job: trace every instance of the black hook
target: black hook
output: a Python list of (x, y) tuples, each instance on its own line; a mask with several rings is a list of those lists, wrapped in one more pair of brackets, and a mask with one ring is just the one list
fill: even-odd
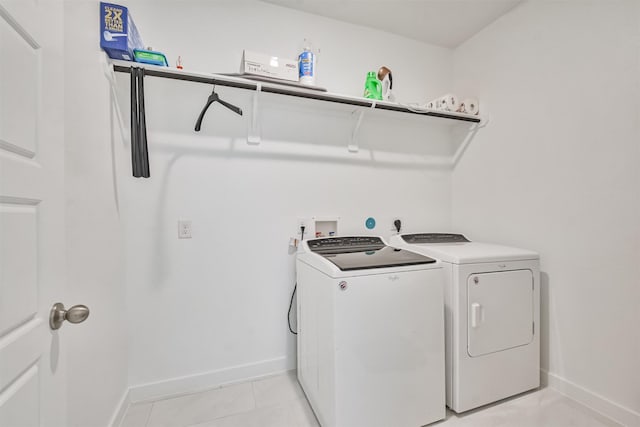
[(211, 104), (215, 102), (218, 102), (227, 108), (231, 110), (240, 115), (243, 115), (242, 109), (231, 104), (221, 99), (215, 91), (215, 86), (214, 84), (212, 92), (209, 96), (206, 104), (202, 110), (197, 120), (195, 127), (195, 131), (197, 132), (201, 130), (202, 121), (206, 112)]

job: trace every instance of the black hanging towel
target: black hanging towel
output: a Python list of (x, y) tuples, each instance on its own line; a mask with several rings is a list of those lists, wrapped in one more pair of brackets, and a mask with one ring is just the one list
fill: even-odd
[(131, 94), (130, 99), (130, 110), (131, 148), (131, 154), (133, 177), (139, 177), (143, 176), (139, 167), (138, 150), (138, 138), (139, 134), (138, 115), (137, 88), (137, 75), (136, 68), (130, 67), (130, 73), (131, 77), (130, 82), (130, 90)]
[(150, 178), (149, 162), (147, 140), (145, 106), (144, 93), (144, 79), (145, 71), (143, 67), (138, 70), (138, 105), (139, 121), (140, 143), (140, 149), (142, 164), (142, 176), (146, 178)]
[(147, 141), (145, 112), (144, 97), (144, 69), (137, 67), (131, 67), (131, 144), (131, 152), (133, 176), (138, 178), (142, 177), (146, 178), (150, 177)]

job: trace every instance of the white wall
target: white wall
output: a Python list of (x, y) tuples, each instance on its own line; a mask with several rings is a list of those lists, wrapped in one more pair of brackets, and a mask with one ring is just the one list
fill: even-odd
[(550, 374), (550, 381), (565, 391), (633, 426), (640, 422), (640, 383), (638, 326), (640, 322), (640, 252), (639, 105), (640, 4), (636, 1), (528, 2), (510, 12), (457, 49), (454, 55), (454, 80), (457, 93), (479, 96), (482, 109), (491, 113), (490, 125), (478, 133), (453, 175), (453, 226), (473, 239), (503, 243), (537, 250), (541, 253), (543, 336), (542, 365)]
[[(543, 365), (559, 383), (611, 401), (635, 421), (640, 397), (638, 372), (633, 363), (640, 358), (635, 325), (640, 323), (638, 304), (639, 204), (638, 154), (638, 8), (635, 2), (534, 2), (520, 6), (456, 50), (453, 81), (451, 52), (391, 35), (253, 2), (127, 2), (148, 45), (166, 52), (172, 64), (180, 54), (187, 69), (234, 73), (244, 48), (294, 57), (304, 36), (322, 48), (317, 82), (332, 92), (361, 95), (365, 72), (386, 65), (393, 69), (400, 102), (423, 102), (455, 87), (457, 94), (480, 96), (483, 108), (491, 112), (492, 122), (476, 136), (453, 176), (453, 201), (450, 173), (430, 166), (430, 156), (450, 152), (447, 128), (422, 126), (424, 118), (366, 116), (361, 136), (362, 150), (357, 155), (345, 153), (353, 122), (348, 108), (334, 110), (303, 102), (283, 103), (273, 96), (261, 96), (263, 144), (247, 147), (245, 140), (250, 113), (241, 118), (216, 105), (209, 111), (200, 135), (190, 130), (210, 89), (204, 85), (146, 78), (152, 179), (131, 179), (127, 142), (120, 139), (121, 128), (110, 114), (108, 88), (98, 61), (97, 2), (65, 2), (65, 117), (68, 206), (69, 278), (72, 294), (92, 308), (91, 325), (81, 332), (87, 353), (71, 362), (70, 402), (83, 401), (69, 414), (73, 425), (105, 425), (125, 387), (164, 381), (164, 386), (139, 387), (138, 397), (205, 384), (196, 380), (165, 381), (192, 375), (213, 382), (294, 366), (294, 340), (286, 330), (286, 311), (294, 277), (294, 257), (286, 245), (302, 216), (341, 216), (341, 233), (362, 233), (364, 218), (375, 215), (380, 225), (374, 232), (388, 236), (392, 219), (400, 215), (407, 231), (452, 228), (478, 239), (532, 248), (541, 252), (543, 277)], [(250, 112), (250, 93), (219, 87), (219, 94)], [(128, 125), (128, 75), (118, 75), (119, 105)], [(177, 241), (177, 219), (192, 219), (194, 239)], [(111, 147), (113, 137), (118, 198), (114, 195)], [(97, 394), (84, 400), (87, 388)]]
[[(297, 233), (299, 217), (340, 216), (340, 234), (359, 233), (390, 235), (393, 219), (400, 216), (408, 229), (449, 229), (451, 213), (450, 171), (429, 166), (431, 157), (452, 152), (447, 126), (423, 126), (429, 118), (373, 114), (366, 116), (360, 138), (362, 151), (351, 155), (346, 148), (354, 122), (352, 109), (261, 94), (262, 145), (246, 145), (247, 124), (250, 118), (251, 92), (218, 87), (221, 97), (242, 107), (247, 114), (242, 118), (215, 104), (208, 112), (200, 135), (193, 132), (194, 123), (211, 89), (206, 85), (149, 78), (145, 82), (152, 178), (132, 179), (127, 144), (116, 144), (125, 228), (130, 369), (129, 382), (134, 388), (133, 399), (185, 390), (295, 366), (295, 339), (287, 330), (286, 315), (294, 280), (294, 254), (288, 247), (289, 237)], [(394, 71), (396, 91), (401, 102), (423, 102), (451, 89), (451, 51), (402, 38), (257, 2), (127, 2), (147, 44), (166, 53), (172, 64), (179, 53), (187, 69), (237, 72), (243, 48), (294, 57), (305, 35), (323, 50), (318, 65), (318, 83), (333, 92), (361, 95), (366, 72), (387, 64)], [(118, 75), (119, 100), (127, 123), (128, 119), (128, 75)], [(193, 240), (177, 240), (177, 220), (192, 220)], [(364, 220), (373, 215), (380, 225), (372, 232), (366, 232)]]
[(109, 89), (98, 61), (100, 51), (97, 40), (98, 6), (94, 1), (64, 2), (65, 36), (64, 54), (65, 60), (65, 109), (64, 113), (67, 246), (69, 297), (63, 302), (68, 306), (75, 304), (86, 304), (91, 310), (90, 316), (84, 324), (68, 327), (69, 380), (68, 385), (69, 409), (69, 426), (108, 426), (127, 389), (128, 346), (126, 332), (124, 267), (122, 230), (115, 200), (111, 162), (111, 133), (109, 129)]

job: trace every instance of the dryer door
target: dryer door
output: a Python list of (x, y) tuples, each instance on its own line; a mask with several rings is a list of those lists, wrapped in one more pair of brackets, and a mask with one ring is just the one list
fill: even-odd
[(533, 307), (534, 303), (533, 284), (533, 273), (529, 270), (516, 270), (510, 271), (472, 274), (468, 278), (467, 284), (468, 334), (468, 353), (471, 357), (475, 357), (508, 349), (530, 343), (533, 338)]

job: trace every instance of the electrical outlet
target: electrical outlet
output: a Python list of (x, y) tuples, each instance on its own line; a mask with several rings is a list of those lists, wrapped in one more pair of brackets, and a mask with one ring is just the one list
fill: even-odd
[(191, 239), (192, 237), (192, 222), (189, 220), (179, 220), (178, 223), (178, 238), (181, 239)]
[[(298, 218), (298, 227), (296, 231), (296, 237), (298, 240), (302, 240), (308, 238), (309, 236), (309, 232), (311, 231), (309, 226), (310, 222), (310, 220), (306, 218)], [(305, 231), (303, 236), (302, 232), (302, 227), (304, 227)]]

